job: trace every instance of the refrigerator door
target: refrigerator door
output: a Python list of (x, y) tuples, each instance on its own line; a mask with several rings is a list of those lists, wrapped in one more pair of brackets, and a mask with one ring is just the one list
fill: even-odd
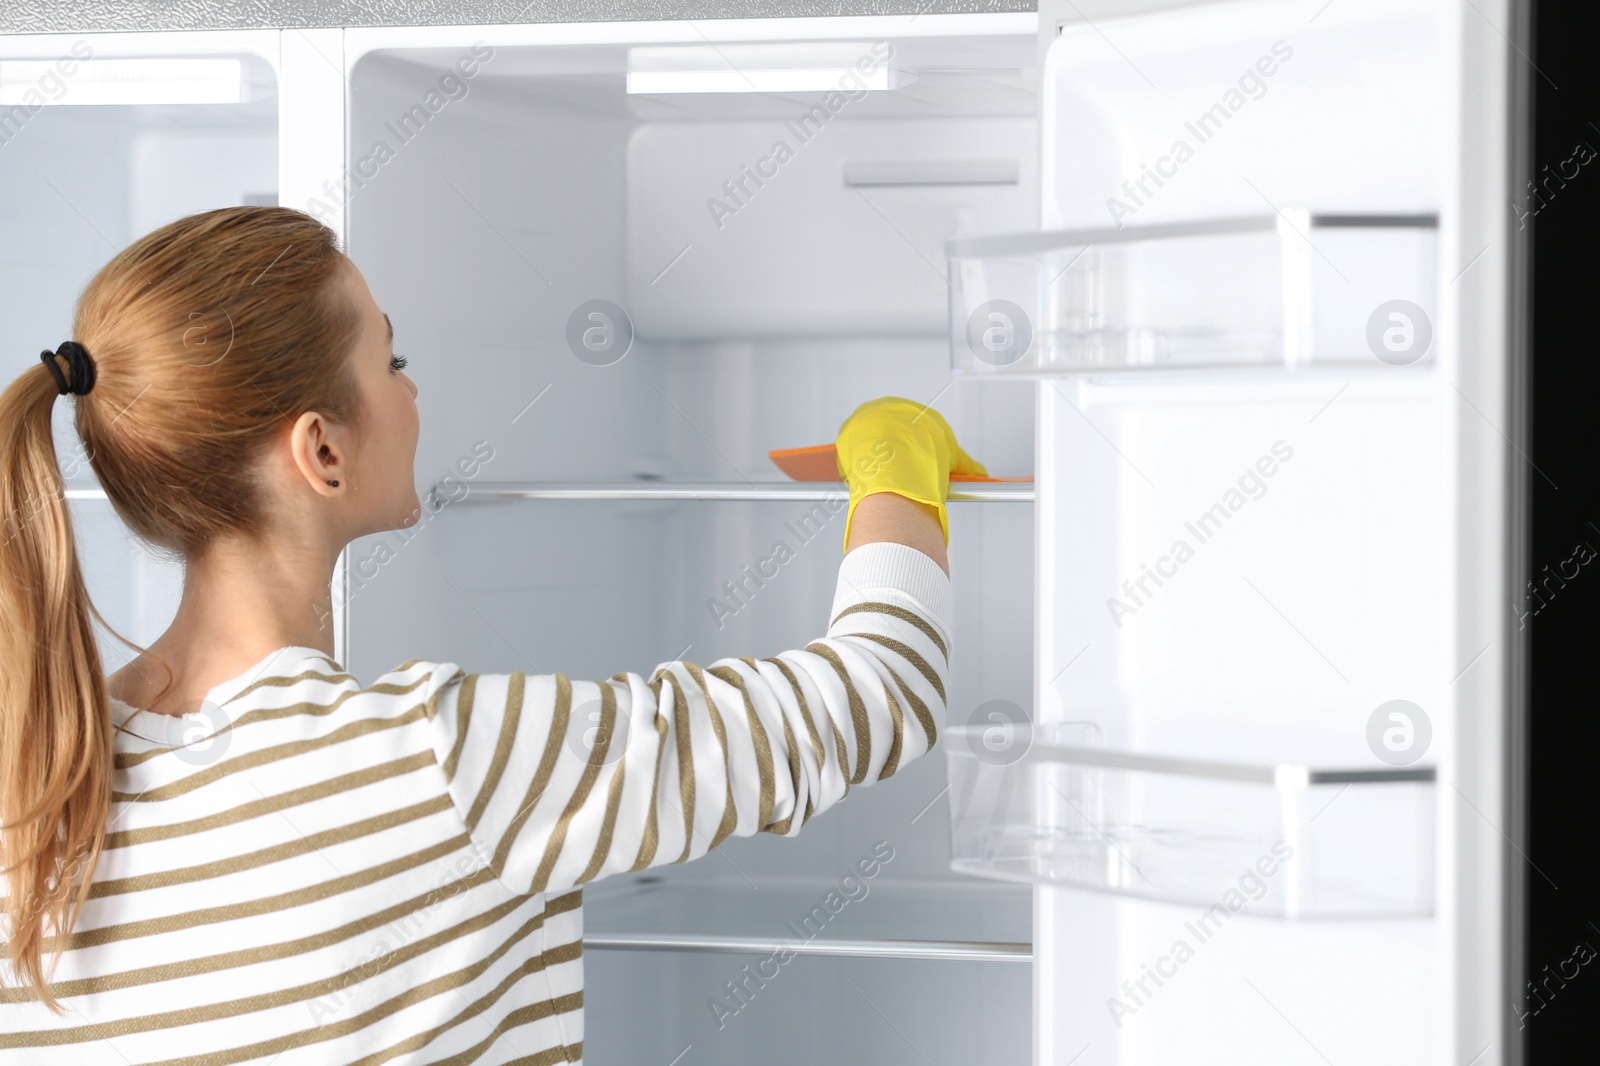
[[(1068, 236), (1020, 244), (952, 244), (952, 255), (1045, 256), (1070, 243), (1082, 254), (1021, 274), (1008, 309), (1004, 265), (972, 263), (950, 324), (959, 346), (973, 317), (1020, 330), (1053, 356), (996, 346), (956, 365), (995, 379), (1020, 369), (1037, 382), (1037, 749), (1016, 762), (1005, 793), (993, 768), (966, 766), (953, 802), (966, 869), (1036, 882), (1035, 1059), (1041, 1066), (1259, 1062), (1492, 1063), (1514, 1061), (1506, 890), (1519, 874), (1508, 865), (1509, 552), (1516, 498), (1507, 445), (1515, 428), (1507, 323), (1512, 246), (1507, 225), (1511, 7), (1432, 0), (1287, 3), (1250, 0), (1127, 15), (1112, 5), (1043, 5), (1041, 228)], [(1215, 239), (1168, 257), (1150, 250), (1161, 231), (1255, 217), (1271, 223), (1266, 245)], [(1403, 248), (1376, 244), (1396, 218), (1423, 235)], [(1379, 219), (1376, 229), (1319, 227), (1316, 216)]]

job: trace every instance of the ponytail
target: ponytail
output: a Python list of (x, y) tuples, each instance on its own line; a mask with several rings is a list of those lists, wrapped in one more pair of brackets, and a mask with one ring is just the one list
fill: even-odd
[(0, 394), (0, 871), (7, 881), (5, 958), (16, 975), (37, 990), (44, 1003), (59, 1016), (63, 1010), (48, 987), (43, 958), (45, 942), (57, 932), (71, 928), (88, 895), (90, 881), (104, 840), (110, 802), (113, 752), (106, 685), (90, 619), (92, 608), (78, 559), (50, 422), (59, 385), (44, 365), (34, 365)]

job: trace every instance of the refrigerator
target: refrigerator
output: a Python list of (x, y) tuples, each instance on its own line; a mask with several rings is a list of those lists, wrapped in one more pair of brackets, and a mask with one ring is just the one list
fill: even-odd
[[(931, 404), (991, 474), (1032, 480), (951, 486), (952, 671), (941, 747), (785, 838), (733, 838), (697, 862), (613, 877), (587, 888), (585, 1060), (593, 1064), (762, 1062), (1132, 1064), (1520, 1062), (1521, 653), (1514, 632), (1525, 494), (1516, 217), (1525, 5), (1448, 0), (1045, 1), (1038, 10), (576, 22), (20, 34), (0, 37), (0, 222), (6, 235), (0, 330), (15, 371), (67, 335), (72, 297), (114, 250), (174, 216), (232, 203), (285, 203), (334, 226), (393, 324), (422, 411), (416, 524), (351, 543), (335, 577), (334, 656), (362, 679), (416, 657), (585, 678), (799, 648), (822, 633), (842, 545), (844, 486), (786, 480), (767, 452), (830, 442), (857, 404), (887, 394)], [(57, 435), (93, 596), (121, 634), (148, 643), (175, 609), (182, 567), (129, 541), (94, 482), (61, 404)], [(129, 653), (106, 635), (108, 670)]]

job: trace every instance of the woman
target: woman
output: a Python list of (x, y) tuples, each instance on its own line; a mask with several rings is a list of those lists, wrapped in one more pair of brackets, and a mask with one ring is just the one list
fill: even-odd
[[(851, 488), (843, 559), (826, 637), (769, 658), (672, 663), (595, 682), (555, 675), (467, 674), (452, 663), (412, 659), (364, 686), (332, 659), (330, 580), (337, 555), (352, 539), (415, 522), (416, 391), (392, 350), (392, 328), (329, 229), (297, 210), (241, 207), (185, 217), (138, 240), (97, 273), (78, 303), (74, 336), (0, 395), (0, 499), (6, 518), (0, 561), (0, 866), (5, 872), (6, 969), (0, 984), (0, 1058), (26, 1047), (25, 1062), (577, 1062), (582, 1056), (581, 886), (612, 873), (697, 858), (732, 835), (791, 834), (858, 784), (873, 783), (931, 749), (944, 714), (950, 622), (945, 501), (951, 469), (981, 474), (936, 413), (893, 396), (862, 405), (840, 430), (840, 467)], [(111, 504), (136, 535), (186, 561), (184, 593), (172, 627), (127, 666), (103, 678), (49, 425), (55, 398), (74, 393), (76, 426)], [(574, 708), (599, 705), (598, 732)]]

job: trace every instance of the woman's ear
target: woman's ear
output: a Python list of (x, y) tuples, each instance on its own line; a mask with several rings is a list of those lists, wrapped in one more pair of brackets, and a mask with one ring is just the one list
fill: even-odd
[(315, 491), (327, 496), (340, 496), (348, 483), (347, 468), (347, 457), (337, 439), (339, 427), (334, 426), (315, 411), (307, 411), (297, 419), (291, 430), (289, 448), (297, 469)]

